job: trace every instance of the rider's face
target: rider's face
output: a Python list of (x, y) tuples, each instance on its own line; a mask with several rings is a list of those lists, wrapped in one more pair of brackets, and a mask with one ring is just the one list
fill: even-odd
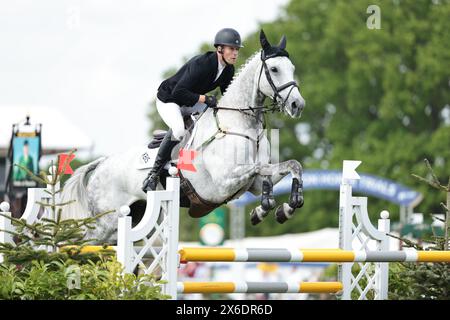
[(222, 46), (222, 49), (223, 57), (229, 65), (230, 64), (235, 64), (237, 60), (240, 47)]

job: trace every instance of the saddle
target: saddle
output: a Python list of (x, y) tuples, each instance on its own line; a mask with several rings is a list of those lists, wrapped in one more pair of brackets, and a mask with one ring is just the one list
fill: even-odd
[[(159, 147), (164, 137), (167, 132), (167, 130), (158, 129), (154, 131), (153, 132), (153, 137), (149, 144), (148, 145), (148, 149), (155, 149)], [(193, 114), (192, 116), (185, 116), (183, 117), (185, 128), (189, 133), (190, 134), (191, 134), (195, 123), (194, 119), (192, 119)]]
[[(206, 200), (199, 196), (188, 179), (184, 177), (181, 170), (179, 170), (180, 184), (180, 207), (189, 208), (188, 214), (194, 218), (199, 218), (206, 215), (216, 208), (222, 205), (224, 203), (214, 203)], [(155, 130), (153, 133), (153, 138), (148, 145), (148, 149), (155, 149), (159, 147), (167, 131), (161, 130)], [(196, 118), (194, 114), (184, 116), (185, 129), (191, 134), (194, 127)], [(166, 179), (169, 175), (168, 170), (171, 165), (175, 164), (172, 159), (171, 163), (166, 164), (160, 175), (160, 181), (164, 188), (166, 188)], [(182, 140), (180, 145), (175, 146), (182, 148), (189, 141)]]
[(167, 131), (163, 130), (155, 130), (153, 133), (153, 138), (149, 144), (148, 143), (148, 148), (151, 149), (155, 149), (159, 147)]

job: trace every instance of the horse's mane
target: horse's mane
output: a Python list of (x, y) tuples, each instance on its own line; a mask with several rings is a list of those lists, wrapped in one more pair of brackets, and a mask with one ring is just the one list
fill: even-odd
[(245, 63), (241, 65), (237, 72), (236, 71), (230, 83), (225, 91), (223, 95), (224, 95), (233, 84), (237, 78), (238, 78), (247, 66), (256, 58), (256, 56), (260, 55), (261, 50), (258, 50), (247, 59)]

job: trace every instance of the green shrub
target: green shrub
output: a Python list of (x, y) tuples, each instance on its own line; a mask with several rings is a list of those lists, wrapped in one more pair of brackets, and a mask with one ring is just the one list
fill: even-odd
[(166, 299), (170, 296), (161, 294), (162, 282), (156, 280), (150, 275), (144, 275), (124, 274), (121, 264), (114, 258), (101, 258), (96, 262), (89, 261), (80, 265), (78, 261), (73, 260), (45, 262), (34, 260), (26, 268), (10, 263), (0, 264), (0, 299), (35, 300), (77, 300), (81, 299), (98, 300), (102, 299), (111, 300), (145, 300)]

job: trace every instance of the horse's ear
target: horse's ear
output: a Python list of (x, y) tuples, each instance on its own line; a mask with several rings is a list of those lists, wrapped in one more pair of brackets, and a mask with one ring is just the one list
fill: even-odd
[(260, 35), (260, 43), (263, 50), (266, 50), (271, 48), (271, 46), (269, 42), (266, 37), (266, 36), (263, 30), (261, 28)]
[(283, 35), (278, 46), (281, 49), (285, 49), (286, 47), (286, 37), (287, 36)]

